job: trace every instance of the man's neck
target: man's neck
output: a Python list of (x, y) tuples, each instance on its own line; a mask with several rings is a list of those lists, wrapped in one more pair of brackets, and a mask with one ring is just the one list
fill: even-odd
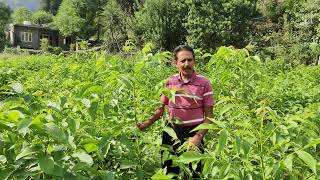
[(188, 82), (191, 78), (192, 74), (188, 75), (183, 75), (181, 72), (180, 77), (181, 79), (184, 83)]

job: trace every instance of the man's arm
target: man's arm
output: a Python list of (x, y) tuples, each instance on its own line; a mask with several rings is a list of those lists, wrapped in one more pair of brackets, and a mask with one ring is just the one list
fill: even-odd
[(162, 105), (158, 108), (156, 110), (152, 116), (148, 119), (142, 122), (143, 123), (138, 123), (137, 126), (140, 130), (144, 130), (148, 128), (150, 126), (156, 121), (159, 119), (160, 119), (164, 112), (165, 105), (164, 104), (160, 104)]
[[(202, 129), (198, 131), (190, 140), (191, 143), (198, 146), (201, 142), (205, 134), (207, 133), (208, 129)], [(208, 106), (210, 107), (204, 107), (204, 113), (205, 119), (203, 123), (209, 123), (207, 124), (211, 123), (210, 117), (211, 118), (213, 118), (213, 106)]]

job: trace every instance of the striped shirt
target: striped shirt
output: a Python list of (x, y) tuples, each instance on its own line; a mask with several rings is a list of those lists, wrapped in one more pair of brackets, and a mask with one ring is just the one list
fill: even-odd
[(191, 76), (190, 80), (185, 83), (181, 80), (179, 74), (171, 76), (167, 81), (166, 86), (168, 88), (177, 91), (174, 98), (174, 102), (164, 95), (161, 96), (161, 103), (168, 106), (170, 118), (175, 119), (181, 120), (180, 124), (183, 126), (189, 126), (201, 124), (204, 120), (204, 107), (210, 107), (214, 105), (213, 93), (211, 84), (209, 80), (203, 76), (198, 74), (195, 71)]

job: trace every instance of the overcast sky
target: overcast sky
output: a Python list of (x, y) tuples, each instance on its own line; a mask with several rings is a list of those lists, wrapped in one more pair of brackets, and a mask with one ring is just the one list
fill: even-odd
[(0, 0), (0, 2), (3, 2), (7, 4), (12, 8), (10, 9), (14, 9), (20, 7), (25, 7), (30, 10), (33, 11), (38, 9), (39, 7), (39, 0)]

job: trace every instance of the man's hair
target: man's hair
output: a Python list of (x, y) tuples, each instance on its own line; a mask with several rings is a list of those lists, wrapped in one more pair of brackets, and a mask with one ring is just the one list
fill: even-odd
[(189, 47), (191, 46), (185, 45), (180, 45), (176, 47), (173, 51), (173, 61), (175, 62), (177, 60), (177, 56), (178, 52), (183, 51), (181, 50), (185, 50), (191, 52), (192, 52), (193, 56), (193, 58), (195, 58), (195, 54), (193, 48)]

